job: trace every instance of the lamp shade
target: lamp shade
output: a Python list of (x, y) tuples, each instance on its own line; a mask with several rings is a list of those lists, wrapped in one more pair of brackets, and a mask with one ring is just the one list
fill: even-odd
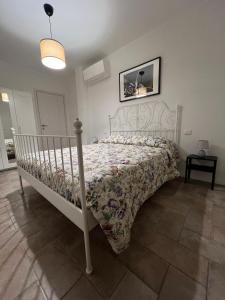
[(199, 146), (199, 150), (208, 150), (209, 148), (209, 144), (208, 140), (199, 140), (198, 142)]
[(198, 143), (198, 150), (200, 151), (197, 153), (201, 156), (209, 155), (208, 154), (209, 150), (209, 141), (207, 140), (199, 140)]
[(64, 69), (66, 65), (65, 60), (65, 53), (63, 45), (56, 40), (47, 38), (41, 40), (40, 43), (41, 60), (43, 64), (44, 65), (49, 68), (58, 70), (63, 69)]

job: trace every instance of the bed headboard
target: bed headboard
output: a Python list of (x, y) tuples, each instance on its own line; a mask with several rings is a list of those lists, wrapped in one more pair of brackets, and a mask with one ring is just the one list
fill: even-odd
[(180, 139), (181, 119), (181, 113), (182, 107), (178, 104), (175, 110), (171, 110), (165, 102), (161, 101), (149, 101), (147, 102), (124, 106), (119, 107), (116, 112), (114, 116), (109, 116), (110, 135), (120, 134), (121, 135), (145, 135), (160, 136), (165, 137), (172, 140), (178, 144)]

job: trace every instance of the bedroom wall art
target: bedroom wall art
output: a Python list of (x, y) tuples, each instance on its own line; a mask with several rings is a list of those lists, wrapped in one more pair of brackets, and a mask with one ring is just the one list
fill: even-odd
[(142, 98), (152, 96), (160, 93), (160, 82), (161, 56), (156, 58), (137, 66), (119, 73), (119, 82), (120, 102), (122, 102)]

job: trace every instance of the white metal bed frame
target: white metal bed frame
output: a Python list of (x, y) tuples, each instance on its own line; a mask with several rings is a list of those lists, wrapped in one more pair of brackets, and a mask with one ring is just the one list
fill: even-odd
[[(81, 229), (84, 234), (84, 238), (86, 262), (86, 273), (91, 274), (93, 270), (90, 251), (90, 247), (89, 232), (98, 224), (90, 211), (86, 206), (86, 197), (84, 171), (82, 144), (82, 122), (77, 118), (74, 123), (75, 131), (75, 136), (60, 136), (38, 135), (14, 134), (14, 139), (16, 151), (17, 162), (24, 159), (30, 163), (35, 159), (40, 158), (41, 152), (45, 162), (50, 162), (50, 150), (54, 150), (55, 164), (57, 168), (56, 149), (56, 140), (60, 141), (62, 169), (64, 170), (63, 146), (66, 142), (68, 146), (70, 155), (70, 163), (72, 179), (72, 184), (74, 187), (73, 168), (73, 160), (71, 148), (72, 141), (76, 140), (79, 172), (80, 194), (79, 196), (81, 204), (81, 208), (69, 201), (53, 190), (50, 183), (50, 187), (40, 181), (34, 176), (32, 168), (27, 171), (17, 163), (21, 189), (22, 193), (24, 193), (22, 178), (27, 181), (42, 195), (71, 221)], [(133, 105), (122, 106), (118, 109), (113, 117), (109, 116), (110, 134), (131, 135), (139, 134), (140, 135), (146, 135), (161, 136), (169, 138), (179, 144), (179, 140), (181, 123), (181, 106), (177, 105), (176, 110), (170, 110), (166, 103), (161, 101), (152, 101)], [(49, 164), (50, 168), (50, 172), (52, 176), (51, 164)], [(44, 142), (47, 147), (44, 152)], [(50, 141), (53, 149), (49, 148)]]

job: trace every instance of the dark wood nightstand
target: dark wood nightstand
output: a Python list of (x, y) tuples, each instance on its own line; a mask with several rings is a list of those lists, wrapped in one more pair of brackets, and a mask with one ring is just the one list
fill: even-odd
[[(212, 178), (211, 189), (213, 190), (214, 188), (216, 171), (217, 161), (218, 160), (217, 156), (206, 156), (202, 157), (197, 155), (191, 154), (187, 156), (186, 161), (185, 180), (186, 183), (190, 178), (191, 174), (191, 170), (198, 170), (200, 171), (212, 173)], [(207, 161), (212, 162), (212, 165), (196, 164), (192, 162), (192, 160)]]

